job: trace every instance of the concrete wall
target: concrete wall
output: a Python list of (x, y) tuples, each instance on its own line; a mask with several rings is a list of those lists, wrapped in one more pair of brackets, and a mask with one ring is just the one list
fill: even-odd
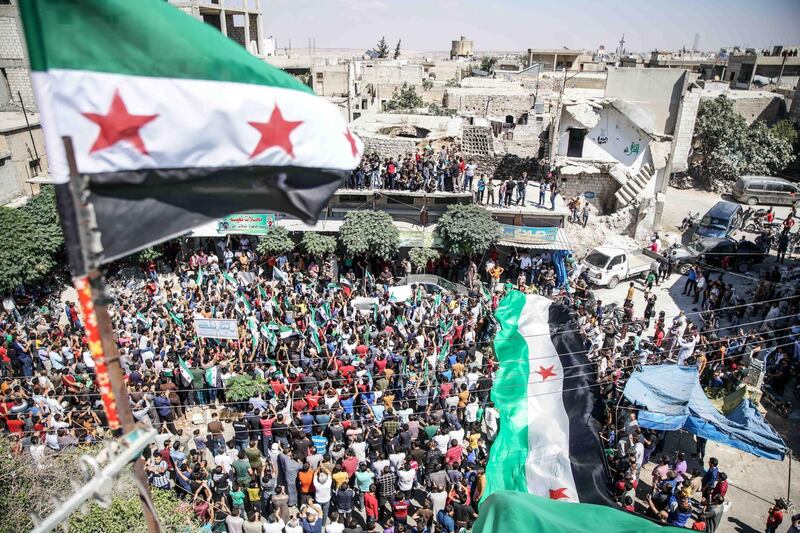
[(348, 83), (347, 64), (340, 65), (316, 65), (312, 67), (312, 81), (314, 92), (319, 95), (324, 96), (343, 96), (348, 94)]
[(795, 88), (794, 95), (792, 99), (792, 103), (789, 118), (796, 124), (800, 125), (800, 81)]
[(35, 109), (35, 103), (20, 32), (17, 26), (16, 7), (11, 5), (0, 6), (0, 67), (5, 71), (5, 79), (0, 79), (0, 109), (9, 109), (13, 101), (19, 106), (17, 93), (20, 92), (27, 108)]
[(488, 156), (494, 154), (493, 138), (492, 129), (484, 126), (465, 126), (463, 130), (461, 146), (463, 154), (472, 155)]
[[(40, 187), (25, 182), (32, 176), (29, 164), (31, 156), (34, 152), (29, 133), (27, 129), (23, 128), (0, 135), (0, 156), (4, 165), (0, 169), (0, 205), (4, 204), (16, 197), (38, 193)], [(33, 126), (33, 136), (40, 159), (41, 168), (43, 173), (48, 172), (48, 164), (41, 127)]]
[[(635, 125), (624, 115), (615, 109), (607, 106), (597, 112), (600, 116), (600, 120), (586, 135), (583, 147), (583, 158), (599, 161), (614, 162), (619, 162), (631, 169), (635, 174), (646, 160), (646, 154), (651, 138)], [(585, 128), (568, 113), (564, 112), (559, 127), (558, 149), (557, 154), (561, 156), (567, 156), (569, 141), (569, 128)], [(602, 142), (604, 137), (607, 142)]]
[(761, 120), (771, 125), (778, 121), (786, 111), (784, 100), (778, 96), (759, 96), (755, 92), (752, 98), (737, 97), (733, 101), (733, 107), (735, 112), (741, 116), (750, 124), (757, 120)]
[(418, 64), (404, 64), (393, 61), (376, 61), (363, 63), (362, 78), (364, 84), (398, 84), (407, 83), (411, 85), (421, 85), (423, 77), (423, 66)]
[(654, 133), (671, 135), (674, 130), (685, 76), (689, 75), (686, 70), (678, 69), (646, 69), (624, 68), (608, 71), (605, 96), (618, 98), (647, 109), (653, 116)]

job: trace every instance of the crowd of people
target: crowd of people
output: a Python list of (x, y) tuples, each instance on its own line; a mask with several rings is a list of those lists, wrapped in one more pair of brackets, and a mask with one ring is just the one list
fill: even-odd
[(399, 157), (382, 157), (375, 152), (364, 154), (360, 165), (347, 178), (346, 188), (357, 189), (391, 190), (432, 193), (437, 192), (471, 192), (475, 202), (481, 205), (503, 207), (507, 208), (530, 205), (527, 195), (529, 185), (535, 185), (539, 191), (535, 204), (553, 210), (560, 191), (555, 170), (546, 173), (535, 180), (523, 170), (519, 175), (496, 179), (484, 171), (474, 159), (460, 155), (451, 148), (443, 147), (437, 152), (430, 144), (423, 148)]
[[(148, 263), (143, 281), (112, 280), (112, 317), (135, 419), (158, 429), (157, 439), (145, 453), (152, 490), (173, 490), (192, 504), (198, 520), (215, 532), (313, 533), (351, 531), (460, 531), (472, 525), (485, 485), (485, 465), (498, 429), (498, 414), (489, 395), (497, 363), (491, 343), (496, 327), (492, 313), (506, 289), (546, 295), (574, 309), (576, 326), (586, 338), (606, 412), (604, 431), (612, 488), (622, 507), (680, 527), (701, 521), (712, 532), (723, 516), (727, 477), (714, 457), (704, 462), (705, 442), (699, 438), (694, 459), (677, 450), (665, 454), (666, 434), (639, 428), (635, 412), (620, 401), (622, 383), (640, 365), (670, 362), (697, 366), (703, 386), (725, 393), (740, 386), (754, 357), (765, 362), (768, 385), (778, 392), (797, 378), (800, 355), (797, 284), (784, 279), (777, 269), (764, 274), (751, 302), (737, 294), (724, 271), (699, 264), (685, 290), (702, 299), (699, 310), (671, 317), (655, 312), (656, 292), (651, 288), (676, 274), (664, 271), (641, 287), (646, 306), (642, 319), (632, 311), (640, 289), (632, 283), (621, 306), (605, 305), (593, 295), (586, 273), (570, 254), (564, 261), (567, 279), (559, 284), (552, 253), (515, 252), (504, 257), (493, 250), (484, 262), (443, 258), (428, 265), (428, 271), (465, 284), (464, 292), (442, 292), (420, 283), (403, 302), (391, 297), (389, 287), (412, 270), (408, 261), (385, 261), (336, 257), (317, 258), (297, 253), (261, 258), (248, 237), (168, 255), (169, 274)], [(79, 310), (70, 302), (62, 309), (42, 309), (27, 317), (5, 311), (0, 318), (2, 377), (0, 384), (0, 422), (14, 442), (14, 451), (38, 458), (102, 439), (108, 434)], [(203, 318), (234, 319), (238, 325), (238, 340), (198, 338), (193, 321)]]

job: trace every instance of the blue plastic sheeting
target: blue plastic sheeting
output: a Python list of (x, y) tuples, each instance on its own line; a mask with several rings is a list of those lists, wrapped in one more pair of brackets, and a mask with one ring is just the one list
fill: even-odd
[(749, 399), (744, 399), (727, 417), (718, 411), (706, 396), (699, 382), (696, 367), (670, 365), (644, 366), (641, 371), (634, 372), (625, 386), (624, 395), (628, 401), (646, 410), (639, 411), (638, 422), (640, 427), (661, 430), (673, 430), (684, 429), (698, 436), (734, 447), (757, 456), (782, 461), (788, 448), (781, 438), (755, 408)]
[(570, 252), (565, 250), (557, 250), (552, 255), (552, 261), (555, 268), (556, 282), (556, 286), (561, 287), (567, 282), (567, 275), (565, 261)]

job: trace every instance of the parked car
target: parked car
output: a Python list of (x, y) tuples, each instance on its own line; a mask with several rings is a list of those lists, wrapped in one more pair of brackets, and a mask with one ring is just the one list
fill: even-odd
[(602, 246), (593, 249), (582, 259), (582, 264), (588, 273), (590, 283), (599, 286), (607, 286), (610, 290), (617, 286), (620, 281), (645, 274), (650, 268), (652, 262), (641, 250), (631, 251), (620, 248)]
[(707, 241), (702, 241), (691, 243), (687, 246), (686, 250), (695, 257), (700, 266), (707, 265), (722, 267), (725, 258), (729, 257), (727, 268), (742, 273), (748, 271), (752, 265), (763, 262), (768, 253), (753, 241), (728, 239), (722, 239), (714, 243)]
[(735, 185), (733, 191), (733, 197), (738, 201), (752, 206), (757, 204), (774, 205), (795, 205), (800, 207), (800, 186), (782, 178), (765, 176), (741, 176)]
[(743, 210), (741, 205), (732, 202), (721, 200), (714, 205), (702, 218), (699, 223), (695, 226), (692, 238), (694, 240), (705, 238), (724, 238), (728, 237), (736, 230), (740, 228), (743, 220)]

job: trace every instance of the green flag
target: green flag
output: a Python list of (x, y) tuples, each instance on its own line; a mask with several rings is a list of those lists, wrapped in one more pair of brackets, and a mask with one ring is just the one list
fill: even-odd
[(309, 328), (311, 333), (311, 338), (316, 348), (318, 354), (322, 352), (319, 337), (317, 332), (317, 328), (315, 326), (311, 325)]
[(235, 291), (238, 286), (238, 284), (235, 278), (230, 274), (226, 272), (225, 271), (222, 275), (223, 279), (228, 283), (226, 284), (230, 285)]
[(199, 266), (195, 282), (198, 287), (202, 285), (203, 282), (204, 272), (201, 266), (200, 268)]
[(193, 382), (193, 377), (189, 367), (185, 361), (181, 358), (179, 358), (179, 362), (180, 372), (185, 381), (189, 383)]
[(441, 296), (438, 292), (434, 297), (434, 309), (438, 309), (441, 304)]
[(260, 328), (260, 332), (263, 337), (270, 343), (270, 345), (274, 347), (277, 343), (277, 337), (270, 327), (263, 323)]
[(171, 310), (169, 313), (170, 318), (172, 319), (174, 323), (181, 327), (184, 327), (184, 323), (183, 319), (173, 312)]
[(475, 533), (514, 533), (518, 532), (541, 533), (566, 533), (581, 532), (604, 533), (677, 533), (688, 529), (664, 526), (620, 509), (608, 506), (560, 501), (526, 493), (511, 491), (498, 491), (486, 498), (480, 506), (479, 517), (471, 530)]
[(442, 344), (438, 357), (438, 361), (444, 361), (448, 355), (450, 350), (450, 343), (449, 339), (446, 339), (444, 343)]
[(139, 320), (144, 325), (146, 329), (150, 328), (152, 324), (151, 321), (147, 320), (145, 316), (140, 312), (137, 312), (136, 315), (137, 320)]

